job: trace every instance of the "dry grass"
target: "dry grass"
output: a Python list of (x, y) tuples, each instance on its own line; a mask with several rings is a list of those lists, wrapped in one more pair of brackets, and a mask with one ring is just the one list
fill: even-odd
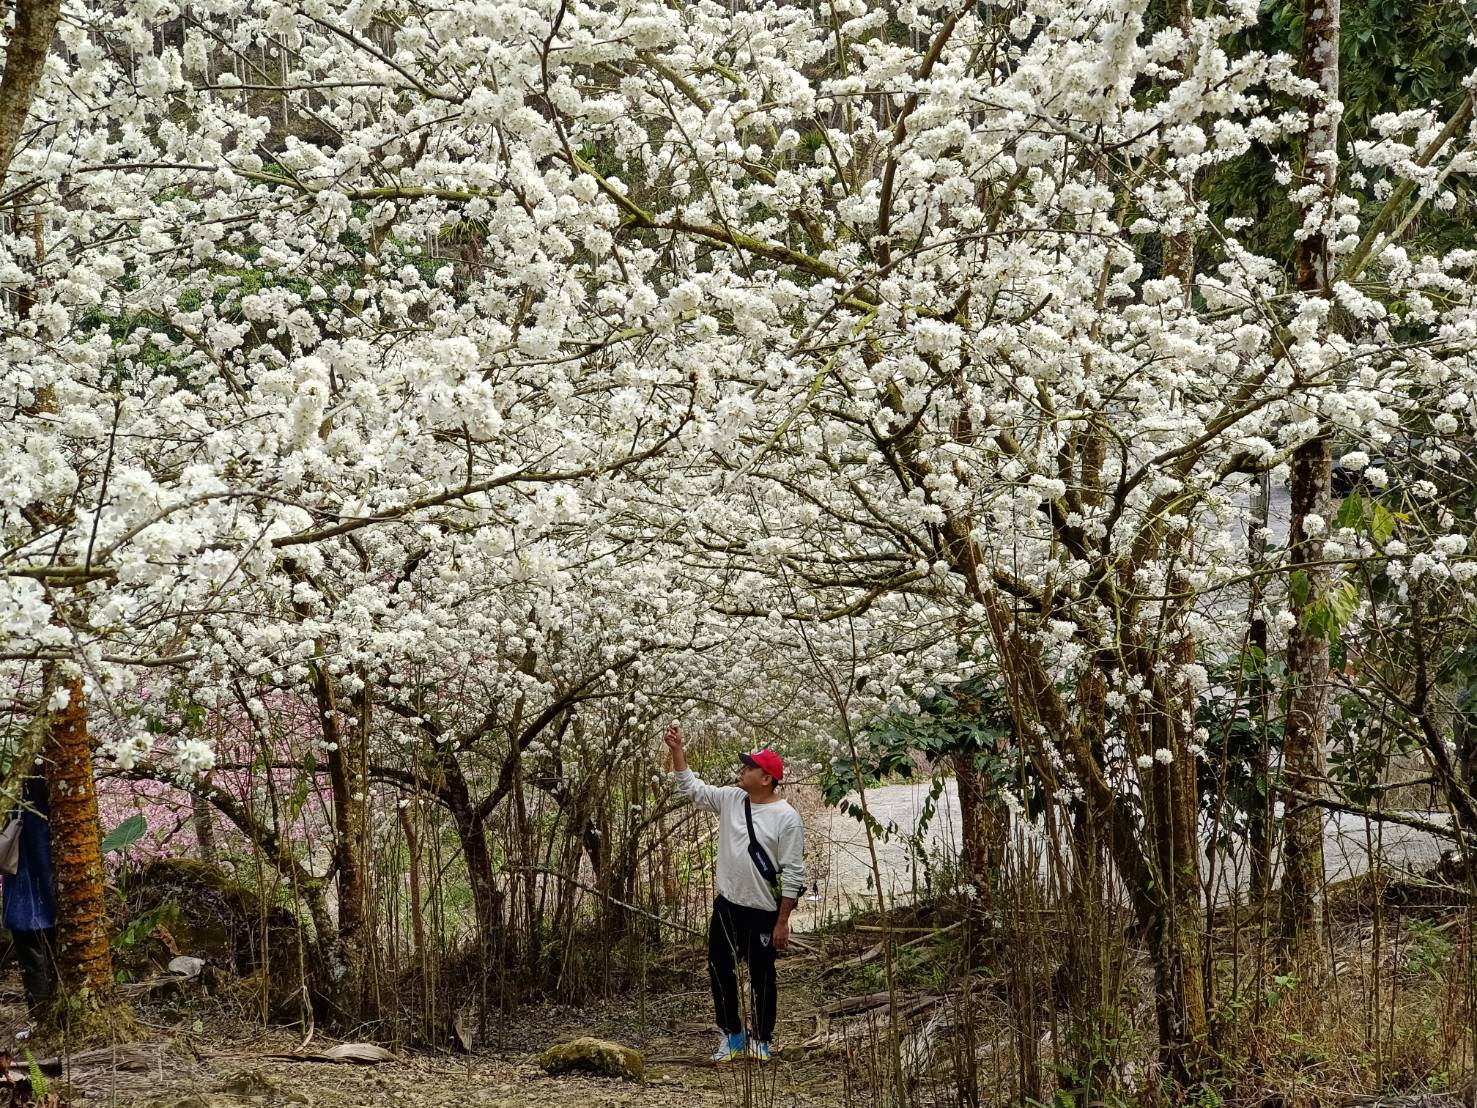
[[(1189, 1090), (1167, 1088), (1157, 1048), (1152, 972), (1147, 955), (1120, 930), (1104, 927), (1037, 892), (1035, 900), (1018, 889), (1009, 897), (1017, 910), (998, 915), (972, 946), (957, 929), (939, 934), (936, 953), (902, 980), (910, 996), (925, 988), (943, 989), (943, 1003), (908, 1015), (900, 1028), (906, 1049), (928, 1040), (909, 1077), (907, 1108), (1043, 1104), (1244, 1106), (1248, 1108), (1313, 1108), (1376, 1103), (1427, 1108), (1471, 1103), (1477, 1016), (1472, 918), (1465, 908), (1415, 903), (1358, 906), (1332, 898), (1322, 981), (1279, 971), (1275, 950), (1259, 937), (1251, 911), (1226, 919), (1214, 938), (1212, 1065), (1205, 1086)], [(874, 1015), (831, 1052), (842, 1075), (842, 1104), (900, 1104), (889, 1070), (888, 1023)], [(864, 990), (877, 982), (860, 971), (833, 981), (834, 991)]]

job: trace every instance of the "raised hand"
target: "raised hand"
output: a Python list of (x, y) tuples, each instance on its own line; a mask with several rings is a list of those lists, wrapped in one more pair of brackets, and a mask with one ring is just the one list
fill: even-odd
[(663, 739), (671, 755), (672, 766), (675, 771), (680, 773), (688, 768), (685, 755), (683, 734), (679, 724), (674, 721), (669, 726), (664, 734)]

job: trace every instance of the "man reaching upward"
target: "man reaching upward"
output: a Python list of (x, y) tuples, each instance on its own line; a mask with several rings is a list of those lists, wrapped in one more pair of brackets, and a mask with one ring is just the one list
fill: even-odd
[[(767, 749), (741, 755), (736, 786), (715, 787), (702, 782), (687, 766), (681, 729), (673, 723), (664, 736), (681, 791), (700, 809), (720, 816), (715, 898), (708, 938), (708, 967), (717, 1022), (723, 1037), (713, 1060), (723, 1063), (745, 1054), (768, 1061), (776, 1020), (777, 1002), (775, 952), (789, 945), (789, 917), (804, 887), (803, 826), (799, 813), (775, 793), (785, 771), (780, 756)], [(746, 1031), (740, 1016), (736, 964), (740, 959), (748, 963), (752, 992), (752, 1031)]]

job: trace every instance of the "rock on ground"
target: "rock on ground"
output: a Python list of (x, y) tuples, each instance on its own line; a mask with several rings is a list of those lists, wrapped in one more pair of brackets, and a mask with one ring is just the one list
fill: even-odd
[(645, 1061), (640, 1052), (616, 1043), (591, 1037), (582, 1037), (565, 1043), (557, 1044), (544, 1051), (540, 1057), (540, 1066), (551, 1075), (578, 1071), (638, 1081), (645, 1077)]

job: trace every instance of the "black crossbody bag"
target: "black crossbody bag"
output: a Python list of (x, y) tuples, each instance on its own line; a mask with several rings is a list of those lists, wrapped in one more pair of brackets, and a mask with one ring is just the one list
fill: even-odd
[[(744, 800), (744, 807), (748, 838), (747, 851), (760, 875), (774, 892), (777, 901), (782, 899), (779, 871), (761, 844), (757, 841), (752, 820), (751, 800), (746, 796)], [(805, 892), (802, 887), (796, 899)]]

